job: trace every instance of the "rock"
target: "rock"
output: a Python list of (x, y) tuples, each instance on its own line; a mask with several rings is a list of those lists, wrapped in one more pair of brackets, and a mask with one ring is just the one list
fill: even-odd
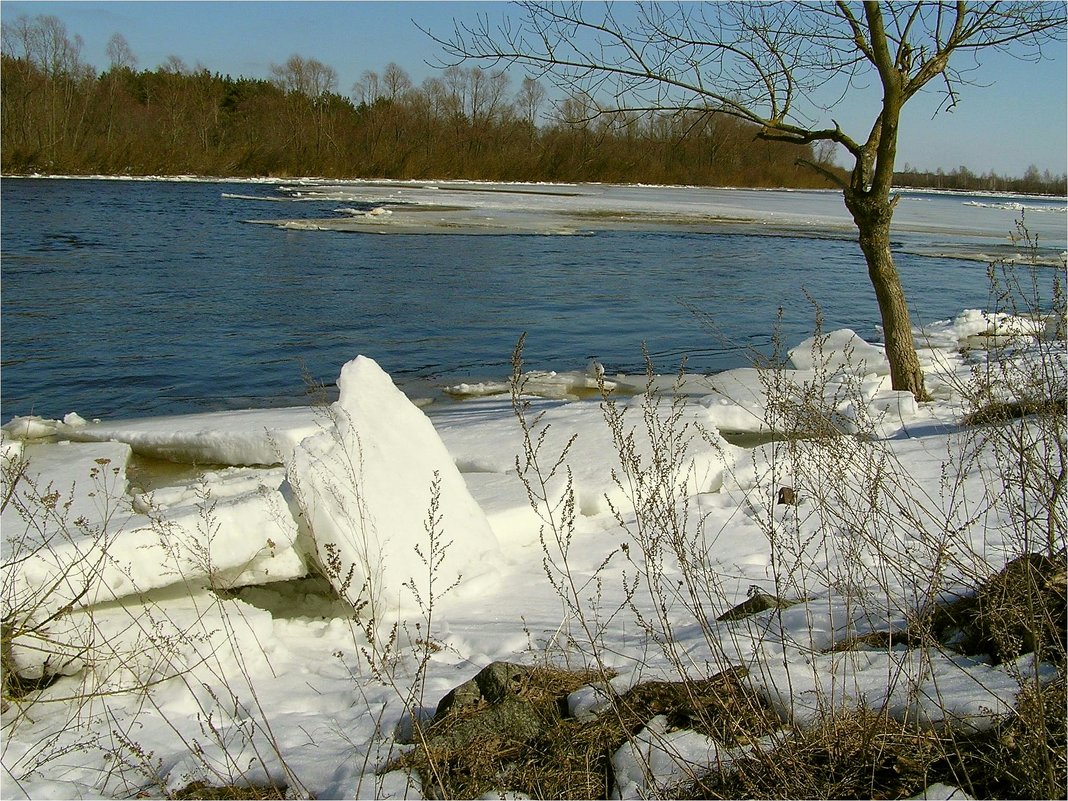
[(764, 591), (756, 585), (751, 585), (749, 592), (749, 598), (724, 613), (717, 618), (717, 622), (733, 621), (771, 609), (785, 608), (797, 602), (786, 601)]
[(434, 719), (442, 717), (452, 710), (463, 710), (484, 703), (500, 703), (510, 696), (518, 695), (534, 668), (514, 663), (502, 662), (494, 662), (483, 669), (472, 679), (459, 686), (446, 695), (439, 704)]
[(430, 731), (431, 735), (428, 741), (431, 747), (462, 747), (488, 742), (523, 742), (535, 736), (549, 723), (560, 718), (559, 704), (554, 701), (546, 704), (543, 699), (527, 696), (526, 691), (536, 668), (505, 662), (495, 662), (483, 669), (473, 678), (448, 693), (438, 705)]

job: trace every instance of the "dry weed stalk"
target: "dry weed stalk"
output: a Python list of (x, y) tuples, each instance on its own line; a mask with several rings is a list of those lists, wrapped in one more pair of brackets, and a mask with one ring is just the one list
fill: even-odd
[[(880, 437), (859, 366), (847, 347), (843, 364), (829, 362), (818, 308), (810, 371), (798, 382), (786, 368), (779, 346), (760, 371), (767, 409), (764, 423), (774, 436), (754, 457), (755, 477), (740, 477), (747, 514), (767, 538), (773, 595), (751, 630), (762, 670), (790, 648), (815, 656), (833, 650), (856, 671), (864, 660), (857, 648), (914, 649), (917, 660), (888, 660), (884, 701), (851, 710), (849, 680), (816, 691), (814, 720), (793, 727), (753, 751), (745, 774), (767, 776), (768, 782), (743, 784), (723, 773), (692, 785), (717, 798), (734, 793), (798, 796), (919, 792), (935, 780), (953, 783), (972, 793), (1056, 797), (1064, 794), (1064, 597), (1066, 445), (1065, 424), (1064, 295), (1057, 281), (1051, 309), (1042, 312), (1053, 341), (1004, 338), (996, 328), (968, 383), (956, 387), (972, 408), (960, 432), (948, 431), (937, 485), (919, 485), (892, 442)], [(725, 670), (745, 649), (738, 632), (714, 621), (716, 611), (727, 608), (729, 571), (716, 564), (709, 520), (692, 514), (687, 455), (698, 434), (683, 417), (681, 393), (658, 397), (651, 368), (639, 411), (603, 393), (602, 408), (617, 453), (613, 478), (627, 504), (606, 497), (618, 525), (631, 541), (623, 549), (622, 585), (631, 617), (688, 688), (702, 671)], [(1052, 660), (1060, 675), (1052, 684), (1024, 664), (1008, 667), (1020, 687), (1014, 712), (983, 733), (950, 725), (937, 733), (908, 717), (892, 720), (888, 704), (896, 694), (914, 705), (942, 692), (932, 674), (941, 653), (952, 657), (954, 645), (922, 623), (924, 615), (962, 587), (984, 588), (1002, 565), (1034, 552), (1044, 554), (1053, 567), (1018, 593), (1012, 607), (984, 606), (998, 647), (1015, 656), (1032, 649), (1032, 665)], [(573, 438), (558, 455), (544, 454), (545, 428), (522, 399), (521, 340), (513, 360), (513, 406), (524, 435), (524, 456), (516, 463), (533, 507), (542, 517), (543, 565), (561, 602), (572, 647), (586, 648), (594, 665), (603, 665), (605, 623), (618, 619), (590, 605), (589, 583), (607, 580), (608, 558), (589, 579), (577, 580), (567, 560), (575, 528), (575, 502), (567, 456)], [(1003, 287), (991, 272), (996, 312), (1009, 301), (1012, 315), (1036, 317), (1041, 306), (1035, 291), (1028, 300), (1017, 274)], [(785, 607), (800, 600), (808, 614), (838, 621), (828, 637), (795, 641), (796, 614)], [(681, 647), (680, 627), (702, 632), (708, 655), (703, 666)], [(565, 493), (553, 506), (552, 481), (562, 477)], [(615, 719), (624, 718), (617, 693), (611, 698)], [(813, 659), (814, 687), (825, 686)], [(1061, 631), (1061, 637), (1038, 636), (1038, 631)], [(716, 447), (715, 437), (704, 435), (704, 447)]]

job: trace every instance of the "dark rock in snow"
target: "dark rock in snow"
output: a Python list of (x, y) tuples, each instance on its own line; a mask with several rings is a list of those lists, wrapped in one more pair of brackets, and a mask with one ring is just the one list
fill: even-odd
[(786, 601), (764, 591), (756, 585), (751, 585), (749, 592), (749, 597), (744, 601), (728, 610), (717, 618), (717, 622), (733, 621), (771, 609), (784, 608), (793, 605), (797, 601)]
[(445, 696), (438, 705), (430, 731), (429, 745), (454, 747), (477, 746), (487, 742), (523, 742), (538, 734), (547, 724), (561, 716), (556, 704), (545, 705), (525, 692), (537, 668), (506, 662), (495, 662), (482, 669), (474, 678), (457, 687)]

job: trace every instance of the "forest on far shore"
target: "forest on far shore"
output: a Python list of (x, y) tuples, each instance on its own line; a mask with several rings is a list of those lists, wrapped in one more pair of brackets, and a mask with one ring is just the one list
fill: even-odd
[[(188, 67), (176, 56), (154, 70), (136, 70), (136, 59), (121, 35), (115, 34), (107, 46), (111, 66), (101, 74), (81, 60), (81, 39), (69, 37), (59, 19), (44, 16), (4, 23), (0, 75), (0, 169), (7, 174), (209, 175), (222, 177), (453, 178), (512, 181), (594, 181), (748, 187), (828, 187), (829, 183), (799, 158), (835, 171), (831, 150), (756, 139), (758, 127), (716, 111), (641, 114), (599, 111), (593, 98), (578, 93), (551, 104), (545, 86), (528, 77), (514, 87), (507, 73), (454, 66), (416, 85), (398, 64), (364, 73), (347, 96), (337, 92), (337, 71), (317, 60), (296, 56), (272, 67), (270, 79), (235, 78)], [(898, 185), (947, 189), (1065, 194), (1067, 178), (1030, 168), (1022, 178), (974, 174), (963, 167), (947, 172), (917, 172), (907, 167), (898, 176)]]

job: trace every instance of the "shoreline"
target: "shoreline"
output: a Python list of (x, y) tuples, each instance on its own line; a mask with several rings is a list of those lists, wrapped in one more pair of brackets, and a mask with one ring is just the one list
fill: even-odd
[[(268, 185), (293, 183), (383, 185), (408, 185), (415, 186), (451, 184), (554, 187), (601, 186), (608, 187), (682, 189), (737, 191), (742, 192), (783, 192), (839, 195), (841, 190), (831, 188), (762, 187), (686, 184), (655, 184), (636, 182), (612, 183), (606, 182), (532, 181), (516, 181), (481, 179), (447, 178), (409, 179), (377, 178), (333, 178), (318, 176), (218, 176), (187, 174), (165, 175), (75, 174), (27, 173), (0, 173), (0, 179), (91, 180), (150, 182), (246, 183)], [(904, 186), (894, 187), (898, 191), (919, 194), (990, 197), (1011, 197), (1044, 200), (1068, 200), (1068, 195), (1023, 193), (1008, 191), (943, 189)]]

